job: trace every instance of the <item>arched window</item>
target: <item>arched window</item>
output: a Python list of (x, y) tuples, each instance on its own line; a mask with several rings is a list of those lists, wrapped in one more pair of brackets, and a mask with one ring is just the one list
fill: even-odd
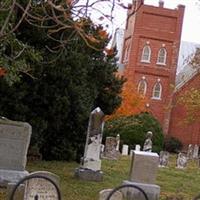
[(155, 84), (153, 88), (153, 97), (151, 98), (156, 99), (161, 99), (162, 87), (162, 86), (160, 82), (159, 82), (155, 83)]
[(161, 48), (158, 53), (157, 64), (160, 64), (165, 65), (166, 64), (166, 60), (167, 52), (165, 48)]
[(151, 49), (149, 45), (145, 45), (143, 49), (142, 54), (141, 61), (144, 62), (148, 62), (149, 64), (151, 55)]
[(147, 88), (147, 84), (146, 80), (143, 79), (139, 81), (138, 86), (138, 93), (142, 95), (145, 95), (146, 93)]

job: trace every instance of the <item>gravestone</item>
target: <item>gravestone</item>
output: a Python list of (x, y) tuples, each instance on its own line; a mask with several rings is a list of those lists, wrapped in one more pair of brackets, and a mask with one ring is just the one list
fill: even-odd
[(146, 135), (146, 137), (143, 147), (143, 151), (150, 152), (152, 151), (152, 141), (153, 133), (150, 131), (148, 131)]
[(121, 135), (117, 134), (116, 138), (117, 144), (116, 149), (119, 153), (120, 141), (120, 136)]
[(193, 150), (193, 157), (194, 159), (198, 159), (199, 157), (199, 147), (196, 143)]
[(128, 150), (129, 146), (127, 145), (123, 145), (122, 148), (122, 155), (123, 155), (127, 156), (128, 154)]
[(187, 157), (188, 159), (192, 159), (193, 157), (193, 145), (191, 144), (188, 145)]
[[(112, 191), (114, 189), (105, 189), (99, 192), (99, 200), (106, 200), (108, 196)], [(109, 200), (123, 200), (123, 196), (121, 192), (120, 191), (116, 191)]]
[(187, 162), (188, 158), (186, 153), (184, 153), (180, 152), (178, 155), (176, 163), (176, 167), (180, 169), (182, 169), (186, 168), (187, 164)]
[(130, 152), (130, 157), (132, 160), (132, 157), (134, 152), (135, 151), (131, 149)]
[(31, 127), (28, 123), (12, 121), (7, 119), (0, 119), (0, 199), (4, 199), (4, 195), (8, 199), (9, 197), (11, 188), (22, 178), (28, 175), (28, 172), (25, 170), (27, 158), (27, 153), (30, 141), (31, 133)]
[(139, 144), (136, 144), (135, 146), (135, 150), (138, 151), (140, 151), (141, 147)]
[(169, 152), (165, 151), (161, 151), (159, 157), (159, 167), (167, 167), (169, 160)]
[(119, 155), (118, 151), (116, 149), (117, 145), (117, 141), (115, 137), (106, 137), (105, 148), (104, 154), (104, 158), (112, 160), (117, 160)]
[[(37, 196), (39, 200), (58, 200), (58, 194), (56, 188), (52, 183), (45, 179), (36, 177), (28, 180), (25, 183), (25, 187), (24, 200), (35, 200), (36, 195)], [(30, 176), (41, 175), (51, 179), (59, 188), (59, 184), (60, 180), (58, 176), (50, 172), (44, 171), (38, 171), (30, 174)]]
[(103, 144), (101, 144), (100, 153), (100, 158), (102, 158), (104, 153), (105, 147), (105, 145)]
[(85, 180), (97, 181), (101, 181), (103, 177), (103, 173), (101, 170), (101, 161), (100, 159), (101, 145), (103, 130), (104, 121), (103, 123), (104, 114), (98, 106), (97, 108), (92, 111), (90, 115), (87, 133), (84, 156), (82, 159), (81, 166), (75, 170), (75, 177)]
[[(155, 186), (155, 182), (157, 174), (159, 161), (159, 157), (157, 153), (148, 152), (140, 151), (134, 151), (133, 154), (130, 171), (129, 180), (127, 180), (123, 181), (123, 184), (132, 184), (142, 188), (147, 195), (149, 200), (157, 200), (159, 199), (160, 191), (160, 186), (156, 185)], [(131, 193), (129, 190), (129, 194), (125, 194), (131, 196), (138, 200), (142, 200), (145, 198), (141, 197), (140, 193), (132, 191)]]

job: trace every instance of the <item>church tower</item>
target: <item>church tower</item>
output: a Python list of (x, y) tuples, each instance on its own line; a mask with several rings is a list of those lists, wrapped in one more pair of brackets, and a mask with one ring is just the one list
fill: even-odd
[(180, 5), (175, 9), (164, 8), (164, 1), (160, 0), (157, 7), (144, 4), (144, 0), (133, 0), (133, 4), (129, 7), (126, 28), (124, 38), (123, 51), (121, 63), (124, 65), (124, 75), (130, 83), (135, 85), (138, 92), (148, 98), (146, 106), (148, 111), (152, 113), (154, 117), (158, 119), (162, 126), (165, 134), (167, 135), (170, 117), (170, 110), (169, 106), (172, 98), (173, 91), (173, 87), (175, 84), (175, 80), (176, 72), (179, 50), (185, 6)]

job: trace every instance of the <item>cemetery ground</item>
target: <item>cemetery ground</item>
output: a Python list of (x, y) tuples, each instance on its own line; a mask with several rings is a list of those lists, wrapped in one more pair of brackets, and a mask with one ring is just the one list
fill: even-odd
[[(60, 186), (63, 200), (98, 200), (98, 195), (100, 190), (117, 187), (121, 184), (123, 180), (127, 180), (129, 172), (130, 166), (131, 161), (130, 156), (123, 156), (117, 161), (106, 160), (102, 160), (102, 170), (104, 173), (104, 180), (101, 182), (92, 182), (79, 180), (74, 177), (74, 171), (76, 167), (79, 167), (79, 164), (74, 162), (46, 161), (40, 161), (28, 162), (27, 169), (30, 172), (35, 171), (39, 171), (43, 170), (52, 172), (56, 174), (60, 177)], [(199, 185), (200, 181), (200, 169), (196, 160), (189, 161), (186, 169), (176, 169), (176, 155), (170, 155), (169, 168), (159, 168), (156, 183), (158, 185), (161, 187), (161, 193), (160, 200), (172, 200), (172, 197), (178, 197), (178, 200), (191, 200), (195, 196), (200, 193), (200, 189)]]

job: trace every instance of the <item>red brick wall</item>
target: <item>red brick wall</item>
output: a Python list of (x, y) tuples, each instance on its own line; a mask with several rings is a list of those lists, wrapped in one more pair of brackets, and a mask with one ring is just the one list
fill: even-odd
[[(167, 134), (168, 130), (169, 114), (166, 106), (170, 103), (172, 92), (170, 85), (175, 83), (175, 78), (178, 56), (182, 26), (184, 11), (184, 6), (179, 6), (178, 9), (168, 9), (161, 7), (157, 7), (146, 5), (144, 5), (142, 0), (137, 0), (138, 4), (132, 7), (128, 12), (127, 24), (126, 29), (124, 41), (124, 47), (127, 45), (127, 40), (130, 45), (129, 52), (128, 61), (124, 62), (125, 66), (124, 74), (128, 80), (136, 86), (144, 75), (148, 85), (146, 96), (147, 96), (149, 105), (149, 110), (160, 122)], [(158, 52), (161, 47), (166, 48), (167, 52), (167, 61), (165, 66), (156, 65)], [(141, 62), (141, 56), (144, 45), (148, 43), (151, 48), (151, 58), (150, 63), (145, 63)], [(162, 86), (162, 93), (161, 100), (152, 99), (153, 86), (158, 79), (159, 79)], [(125, 48), (124, 50), (123, 57), (125, 53)], [(137, 12), (133, 13), (135, 9)]]
[(175, 104), (176, 100), (188, 90), (189, 90), (192, 88), (200, 88), (200, 74), (197, 74), (189, 81), (176, 92), (174, 96), (174, 102), (175, 106), (172, 108), (170, 126), (169, 131), (169, 135), (177, 138), (183, 143), (185, 147), (189, 145), (187, 144), (196, 144), (200, 145), (200, 123), (198, 122), (196, 122), (188, 124), (184, 123), (184, 121), (186, 118), (186, 112), (184, 107), (177, 104)]

